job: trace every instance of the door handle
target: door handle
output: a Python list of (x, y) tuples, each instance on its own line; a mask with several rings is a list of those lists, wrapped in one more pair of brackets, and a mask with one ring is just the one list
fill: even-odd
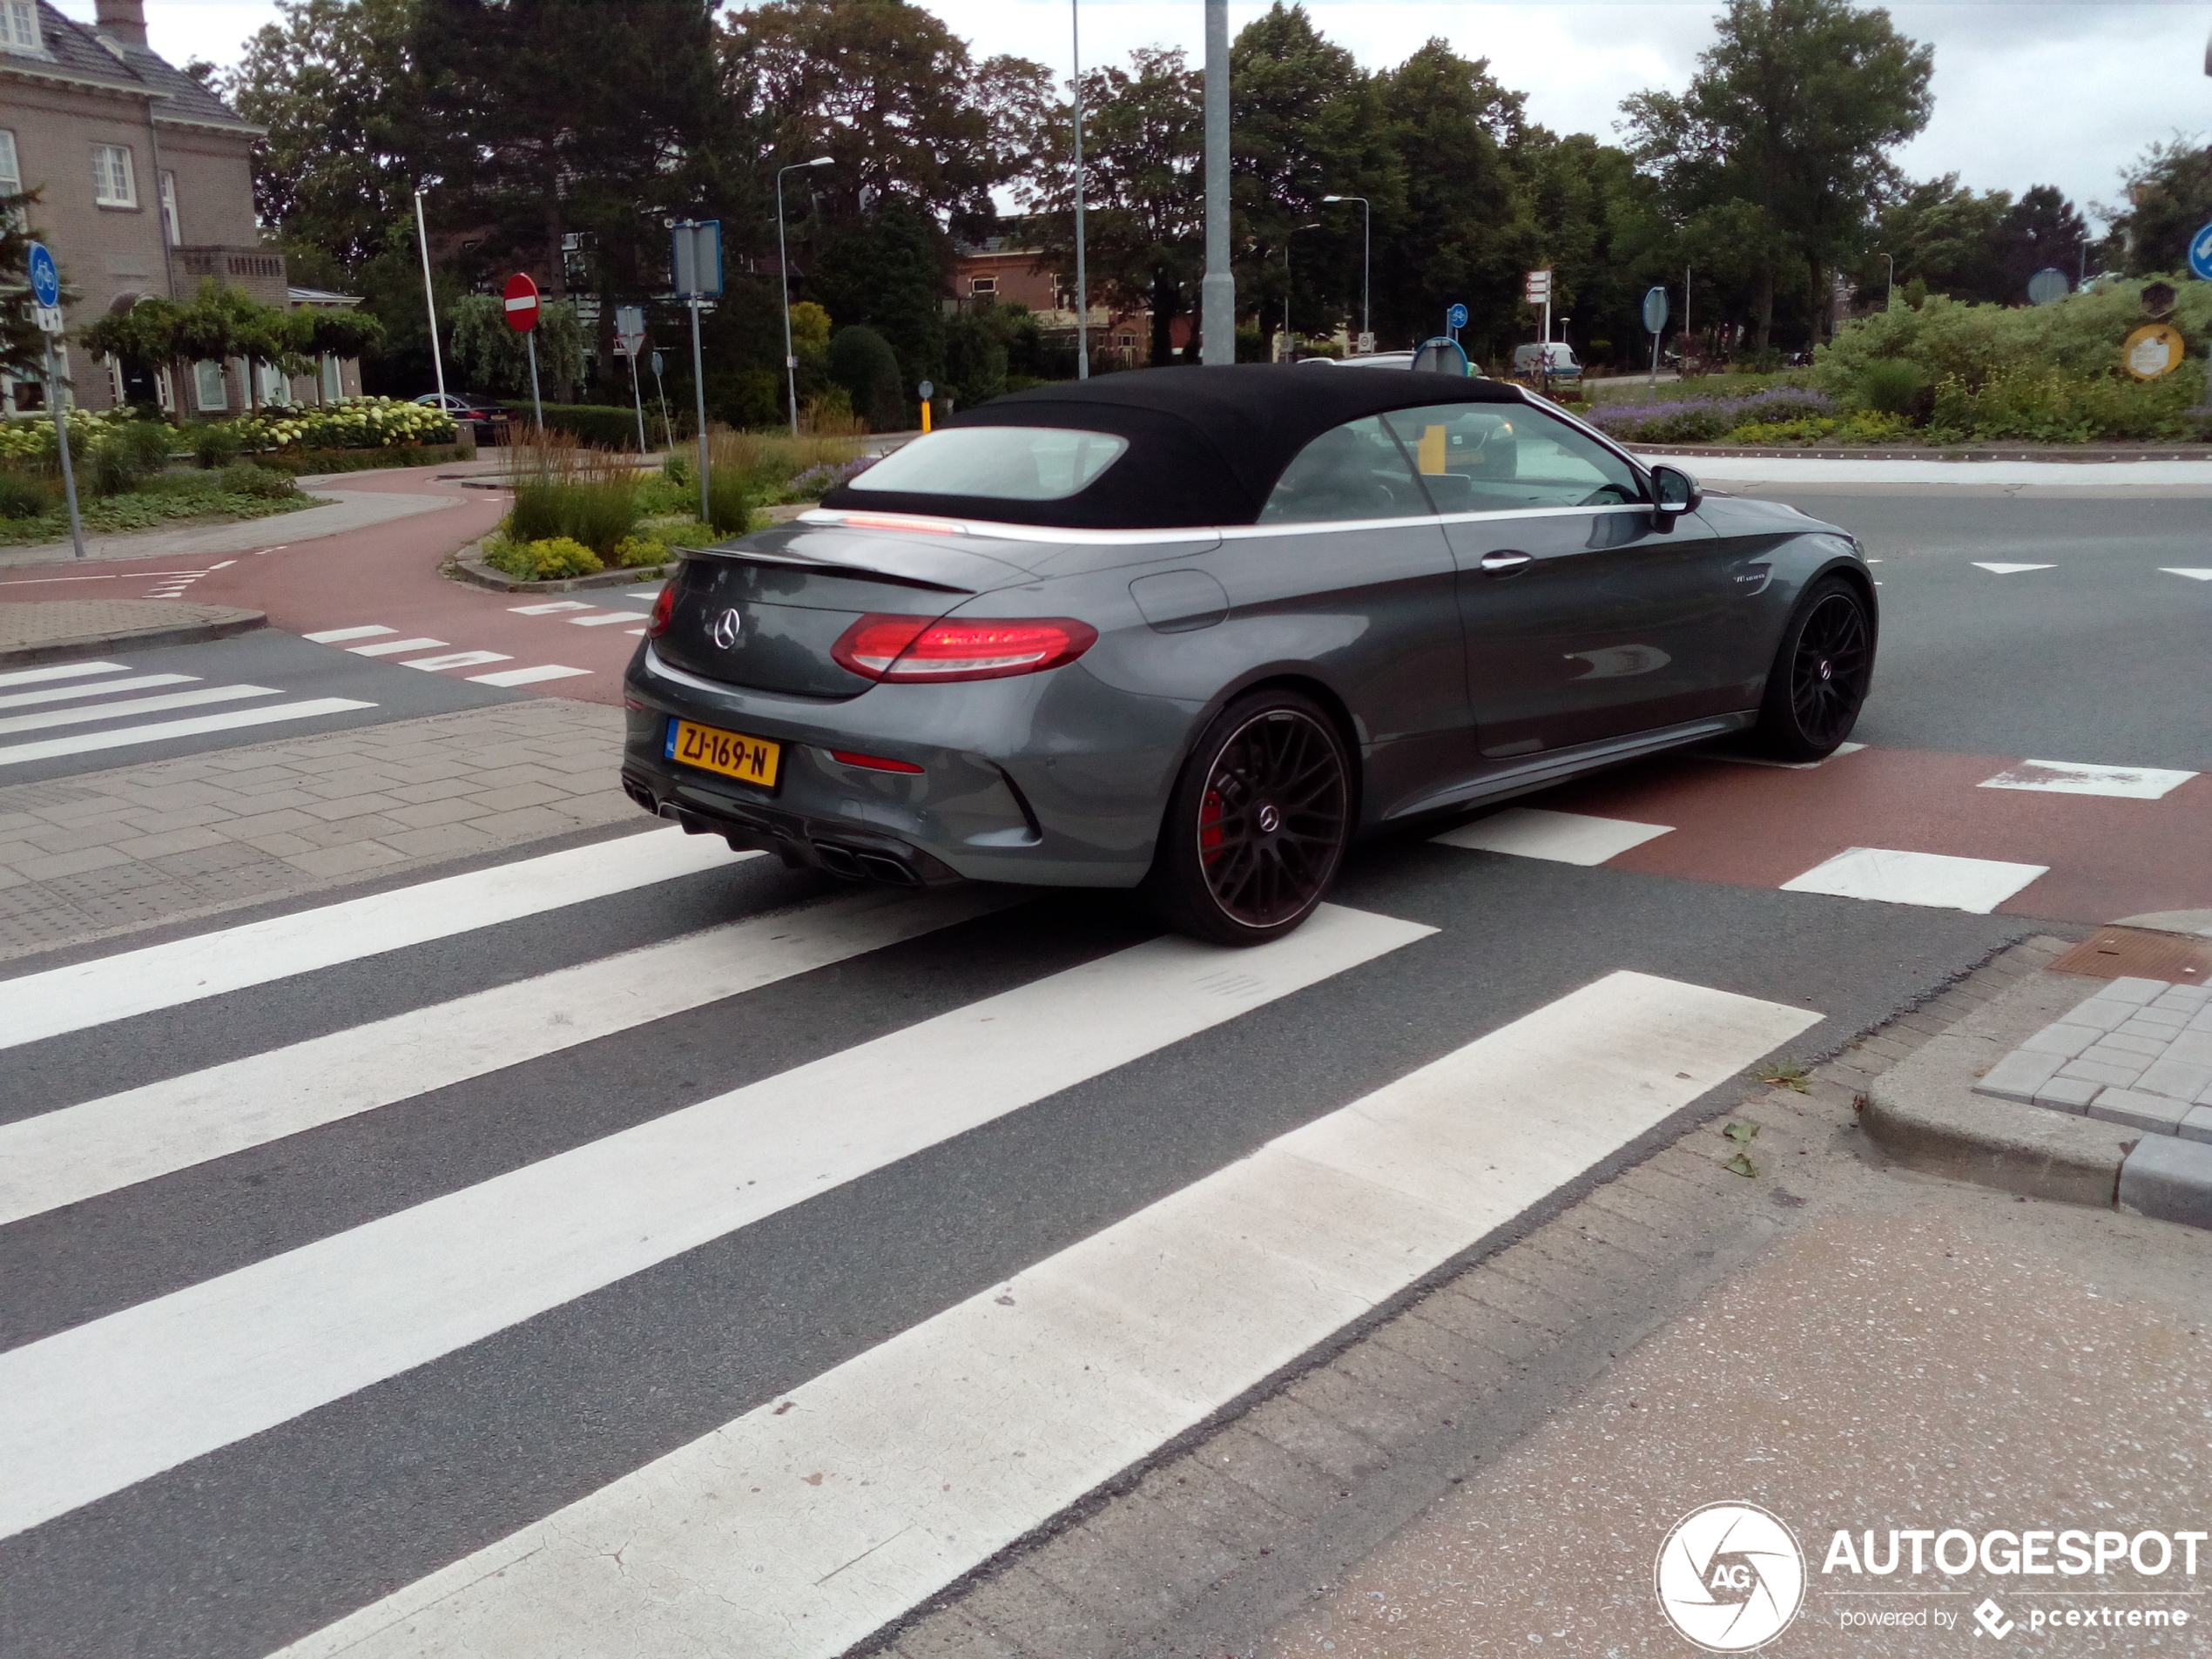
[(1479, 568), (1486, 574), (1495, 576), (1508, 576), (1524, 570), (1534, 563), (1533, 556), (1519, 551), (1500, 551), (1486, 554), (1480, 560)]

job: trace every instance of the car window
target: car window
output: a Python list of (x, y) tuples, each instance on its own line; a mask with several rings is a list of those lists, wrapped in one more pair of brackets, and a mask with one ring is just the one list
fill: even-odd
[(976, 427), (947, 428), (906, 443), (854, 479), (849, 487), (859, 491), (893, 491), (1037, 502), (1066, 499), (1087, 487), (1129, 448), (1128, 439), (1105, 433), (1049, 427)]
[(1608, 448), (1556, 417), (1531, 406), (1453, 403), (1394, 412), (1385, 417), (1415, 459), (1422, 482), (1441, 513), (1509, 510), (1524, 508), (1615, 504), (1642, 499), (1634, 469)]
[(1304, 448), (1284, 471), (1258, 517), (1261, 523), (1288, 523), (1385, 518), (1427, 514), (1432, 510), (1400, 446), (1379, 417), (1368, 417), (1327, 431)]

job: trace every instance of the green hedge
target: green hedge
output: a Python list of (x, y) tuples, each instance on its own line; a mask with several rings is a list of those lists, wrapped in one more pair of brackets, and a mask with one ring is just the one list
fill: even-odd
[(331, 449), (270, 452), (253, 457), (263, 468), (300, 475), (394, 468), (448, 465), (476, 458), (475, 449), (460, 445), (427, 445), (361, 449)]
[[(614, 449), (634, 449), (637, 441), (637, 414), (631, 407), (545, 404), (543, 410), (545, 427), (571, 434), (586, 443)], [(508, 405), (518, 435), (529, 426), (532, 410), (528, 402)], [(655, 442), (658, 421), (648, 421), (648, 443)]]

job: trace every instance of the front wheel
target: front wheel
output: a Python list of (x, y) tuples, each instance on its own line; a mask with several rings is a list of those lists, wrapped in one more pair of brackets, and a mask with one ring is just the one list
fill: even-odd
[(1753, 741), (1765, 753), (1784, 760), (1813, 760), (1827, 757), (1850, 736), (1870, 687), (1874, 655), (1874, 631), (1870, 609), (1859, 590), (1849, 581), (1831, 577), (1814, 584), (1787, 625), (1769, 680)]
[(1170, 927), (1211, 942), (1242, 946), (1265, 942), (1291, 932), (1318, 907), (1336, 874), (1351, 833), (1350, 758), (1334, 723), (1319, 705), (1298, 692), (1258, 692), (1237, 700), (1211, 723), (1177, 776), (1144, 892)]

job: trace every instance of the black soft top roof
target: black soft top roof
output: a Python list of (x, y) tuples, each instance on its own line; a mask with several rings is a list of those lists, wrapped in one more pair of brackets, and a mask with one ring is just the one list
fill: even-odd
[(1150, 368), (1031, 388), (998, 398), (950, 418), (943, 427), (1043, 426), (1109, 432), (1129, 440), (1129, 449), (1086, 489), (1065, 499), (1042, 502), (865, 489), (866, 474), (823, 496), (825, 507), (909, 512), (961, 518), (1086, 529), (1156, 529), (1255, 523), (1277, 480), (1301, 448), (1325, 431), (1368, 415), (1442, 403), (1519, 404), (1521, 390), (1509, 383), (1419, 371), (1348, 373), (1287, 364)]

